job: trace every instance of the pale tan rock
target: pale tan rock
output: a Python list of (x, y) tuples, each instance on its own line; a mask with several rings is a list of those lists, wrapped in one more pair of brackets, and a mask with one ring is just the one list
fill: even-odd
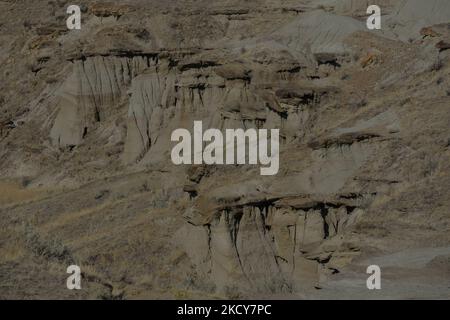
[[(0, 1), (0, 81), (0, 177), (21, 183), (0, 182), (1, 273), (3, 282), (0, 298), (87, 298), (91, 299), (144, 298), (169, 299), (214, 298), (442, 298), (448, 291), (446, 266), (449, 238), (449, 98), (448, 1), (331, 0), (321, 1), (174, 1), (128, 1), (118, 4), (93, 1), (88, 10), (83, 6), (82, 30), (66, 31), (64, 11), (43, 1)], [(258, 165), (173, 166), (170, 156), (172, 131), (179, 128), (192, 129), (194, 120), (201, 120), (205, 128), (260, 128), (280, 130), (280, 170), (276, 176), (261, 176)], [(366, 266), (375, 263), (390, 267), (380, 296), (364, 287)], [(83, 290), (73, 294), (58, 281), (72, 262), (83, 265)], [(366, 30), (367, 4), (380, 4), (382, 11), (382, 30)]]

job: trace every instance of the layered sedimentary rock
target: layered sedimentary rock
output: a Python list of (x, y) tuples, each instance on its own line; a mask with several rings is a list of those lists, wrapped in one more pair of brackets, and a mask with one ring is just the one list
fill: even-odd
[(130, 58), (109, 56), (110, 57), (97, 56), (80, 59), (73, 62), (72, 71), (70, 76), (63, 84), (58, 94), (59, 98), (58, 106), (60, 109), (51, 132), (52, 142), (60, 146), (78, 145), (89, 130), (93, 123), (101, 121), (108, 117), (114, 107), (119, 104), (126, 88), (135, 76), (151, 65), (151, 57), (139, 56)]
[[(448, 246), (449, 122), (449, 4), (444, 0), (422, 1), (304, 1), (259, 1), (244, 4), (238, 1), (201, 2), (177, 1), (177, 10), (161, 2), (96, 3), (83, 7), (83, 26), (81, 32), (62, 31), (57, 22), (22, 21), (20, 26), (30, 39), (0, 37), (4, 44), (0, 53), (8, 52), (1, 70), (9, 80), (1, 83), (0, 150), (2, 176), (23, 180), (23, 188), (49, 188), (49, 193), (22, 204), (8, 202), (2, 211), (5, 242), (25, 245), (21, 262), (37, 263), (36, 254), (44, 252), (38, 259), (58, 265), (75, 260), (86, 267), (86, 285), (102, 286), (102, 294), (86, 292), (87, 297), (127, 298), (140, 297), (292, 297), (341, 296), (367, 294), (365, 284), (352, 276), (365, 277), (366, 266), (390, 253), (399, 258), (409, 249), (430, 253), (421, 270), (392, 269), (393, 275), (385, 284), (401, 289), (387, 292), (395, 296), (434, 297), (441, 293), (443, 278), (428, 278), (447, 268), (444, 252)], [(249, 165), (176, 166), (170, 161), (171, 133), (177, 128), (192, 130), (194, 121), (203, 121), (203, 129), (267, 128), (280, 130), (280, 170), (276, 176), (261, 176), (257, 167)], [(382, 30), (367, 30), (364, 20), (368, 3), (382, 6)], [(5, 274), (20, 278), (10, 246), (1, 247)], [(46, 237), (60, 239), (67, 249), (52, 248)], [(417, 283), (423, 292), (409, 293), (408, 283)], [(57, 284), (49, 292), (68, 295)], [(5, 29), (19, 26), (5, 17)], [(38, 246), (31, 246), (28, 239), (39, 239)], [(0, 4), (13, 10), (19, 4)], [(6, 291), (17, 296), (12, 284)], [(337, 290), (326, 288), (333, 280)], [(21, 228), (20, 219), (26, 220), (26, 228)]]
[(341, 203), (326, 203), (302, 199), (286, 199), (269, 201), (220, 210), (213, 217), (209, 223), (202, 227), (186, 226), (177, 235), (183, 239), (189, 256), (205, 277), (209, 278), (216, 284), (219, 291), (268, 292), (274, 293), (287, 292), (297, 292), (319, 285), (321, 278), (335, 272), (358, 254), (358, 248), (343, 242), (342, 233), (364, 211)]
[(400, 1), (396, 7), (391, 19), (394, 30), (399, 35), (402, 40), (406, 41), (412, 39), (416, 39), (421, 28), (435, 24), (448, 23), (448, 17), (450, 13), (450, 7), (447, 1), (443, 0), (433, 0), (426, 3), (418, 0), (409, 0), (407, 1)]

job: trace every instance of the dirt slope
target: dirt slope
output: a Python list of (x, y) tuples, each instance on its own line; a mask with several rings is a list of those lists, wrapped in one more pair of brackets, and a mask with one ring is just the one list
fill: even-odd
[[(383, 11), (382, 30), (368, 31), (365, 22), (366, 1), (261, 1), (78, 1), (82, 7), (82, 30), (68, 31), (65, 25), (67, 1), (0, 1), (0, 240), (0, 298), (82, 298), (103, 299), (164, 298), (449, 298), (450, 256), (450, 38), (448, 1), (377, 1)], [(250, 128), (281, 129), (280, 171), (274, 176), (261, 176), (259, 167), (247, 165), (174, 166), (170, 159), (172, 131), (178, 128), (192, 129), (195, 120), (202, 120), (205, 128)], [(384, 288), (376, 293), (365, 288), (366, 268), (373, 263), (382, 267)], [(66, 288), (66, 267), (77, 263), (83, 272), (82, 291), (71, 291)]]

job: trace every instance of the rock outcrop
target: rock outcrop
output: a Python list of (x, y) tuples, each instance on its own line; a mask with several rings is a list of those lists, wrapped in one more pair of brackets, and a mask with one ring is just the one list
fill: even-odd
[(96, 56), (74, 61), (70, 77), (64, 83), (58, 93), (59, 99), (58, 105), (60, 109), (51, 132), (51, 137), (54, 144), (61, 146), (79, 145), (83, 138), (88, 132), (93, 123), (102, 121), (109, 116), (116, 105), (120, 104), (124, 91), (134, 77), (152, 64), (152, 57), (139, 55), (132, 58), (108, 56), (110, 57)]
[[(73, 297), (58, 281), (68, 262), (80, 263), (87, 277), (83, 298), (257, 298), (261, 297), (320, 298), (369, 297), (364, 282), (366, 267), (375, 261), (389, 268), (392, 276), (383, 281), (385, 297), (434, 298), (449, 290), (445, 284), (448, 266), (450, 161), (449, 106), (450, 64), (449, 1), (443, 0), (264, 1), (177, 1), (168, 3), (156, 1), (82, 2), (83, 30), (69, 31), (64, 28), (64, 1), (26, 4), (41, 15), (24, 16), (25, 3), (0, 1), (1, 74), (7, 80), (0, 83), (0, 194), (1, 229), (0, 264), (0, 297)], [(170, 159), (172, 131), (181, 127), (193, 131), (193, 122), (201, 120), (205, 129), (280, 129), (280, 166), (276, 176), (261, 176), (256, 165), (174, 165)], [(382, 30), (367, 30), (365, 20), (368, 3), (382, 7)], [(421, 261), (404, 256), (411, 252), (422, 255)], [(416, 260), (413, 272), (405, 263)]]

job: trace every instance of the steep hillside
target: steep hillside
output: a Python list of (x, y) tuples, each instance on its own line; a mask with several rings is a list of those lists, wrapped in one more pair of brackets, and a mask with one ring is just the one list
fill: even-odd
[[(447, 0), (372, 1), (382, 7), (382, 30), (366, 29), (366, 0), (158, 1), (79, 1), (82, 11), (82, 30), (67, 30), (67, 1), (0, 1), (0, 277), (0, 298), (92, 298), (97, 299), (182, 298), (449, 298), (450, 256), (450, 4)], [(202, 121), (204, 129), (280, 129), (279, 173), (263, 176), (258, 165), (173, 165), (171, 133), (180, 127), (193, 131), (194, 121)], [(66, 267), (77, 263), (83, 272), (82, 290), (72, 292), (66, 288)], [(373, 264), (381, 266), (383, 289), (370, 291), (366, 288), (366, 268)]]

